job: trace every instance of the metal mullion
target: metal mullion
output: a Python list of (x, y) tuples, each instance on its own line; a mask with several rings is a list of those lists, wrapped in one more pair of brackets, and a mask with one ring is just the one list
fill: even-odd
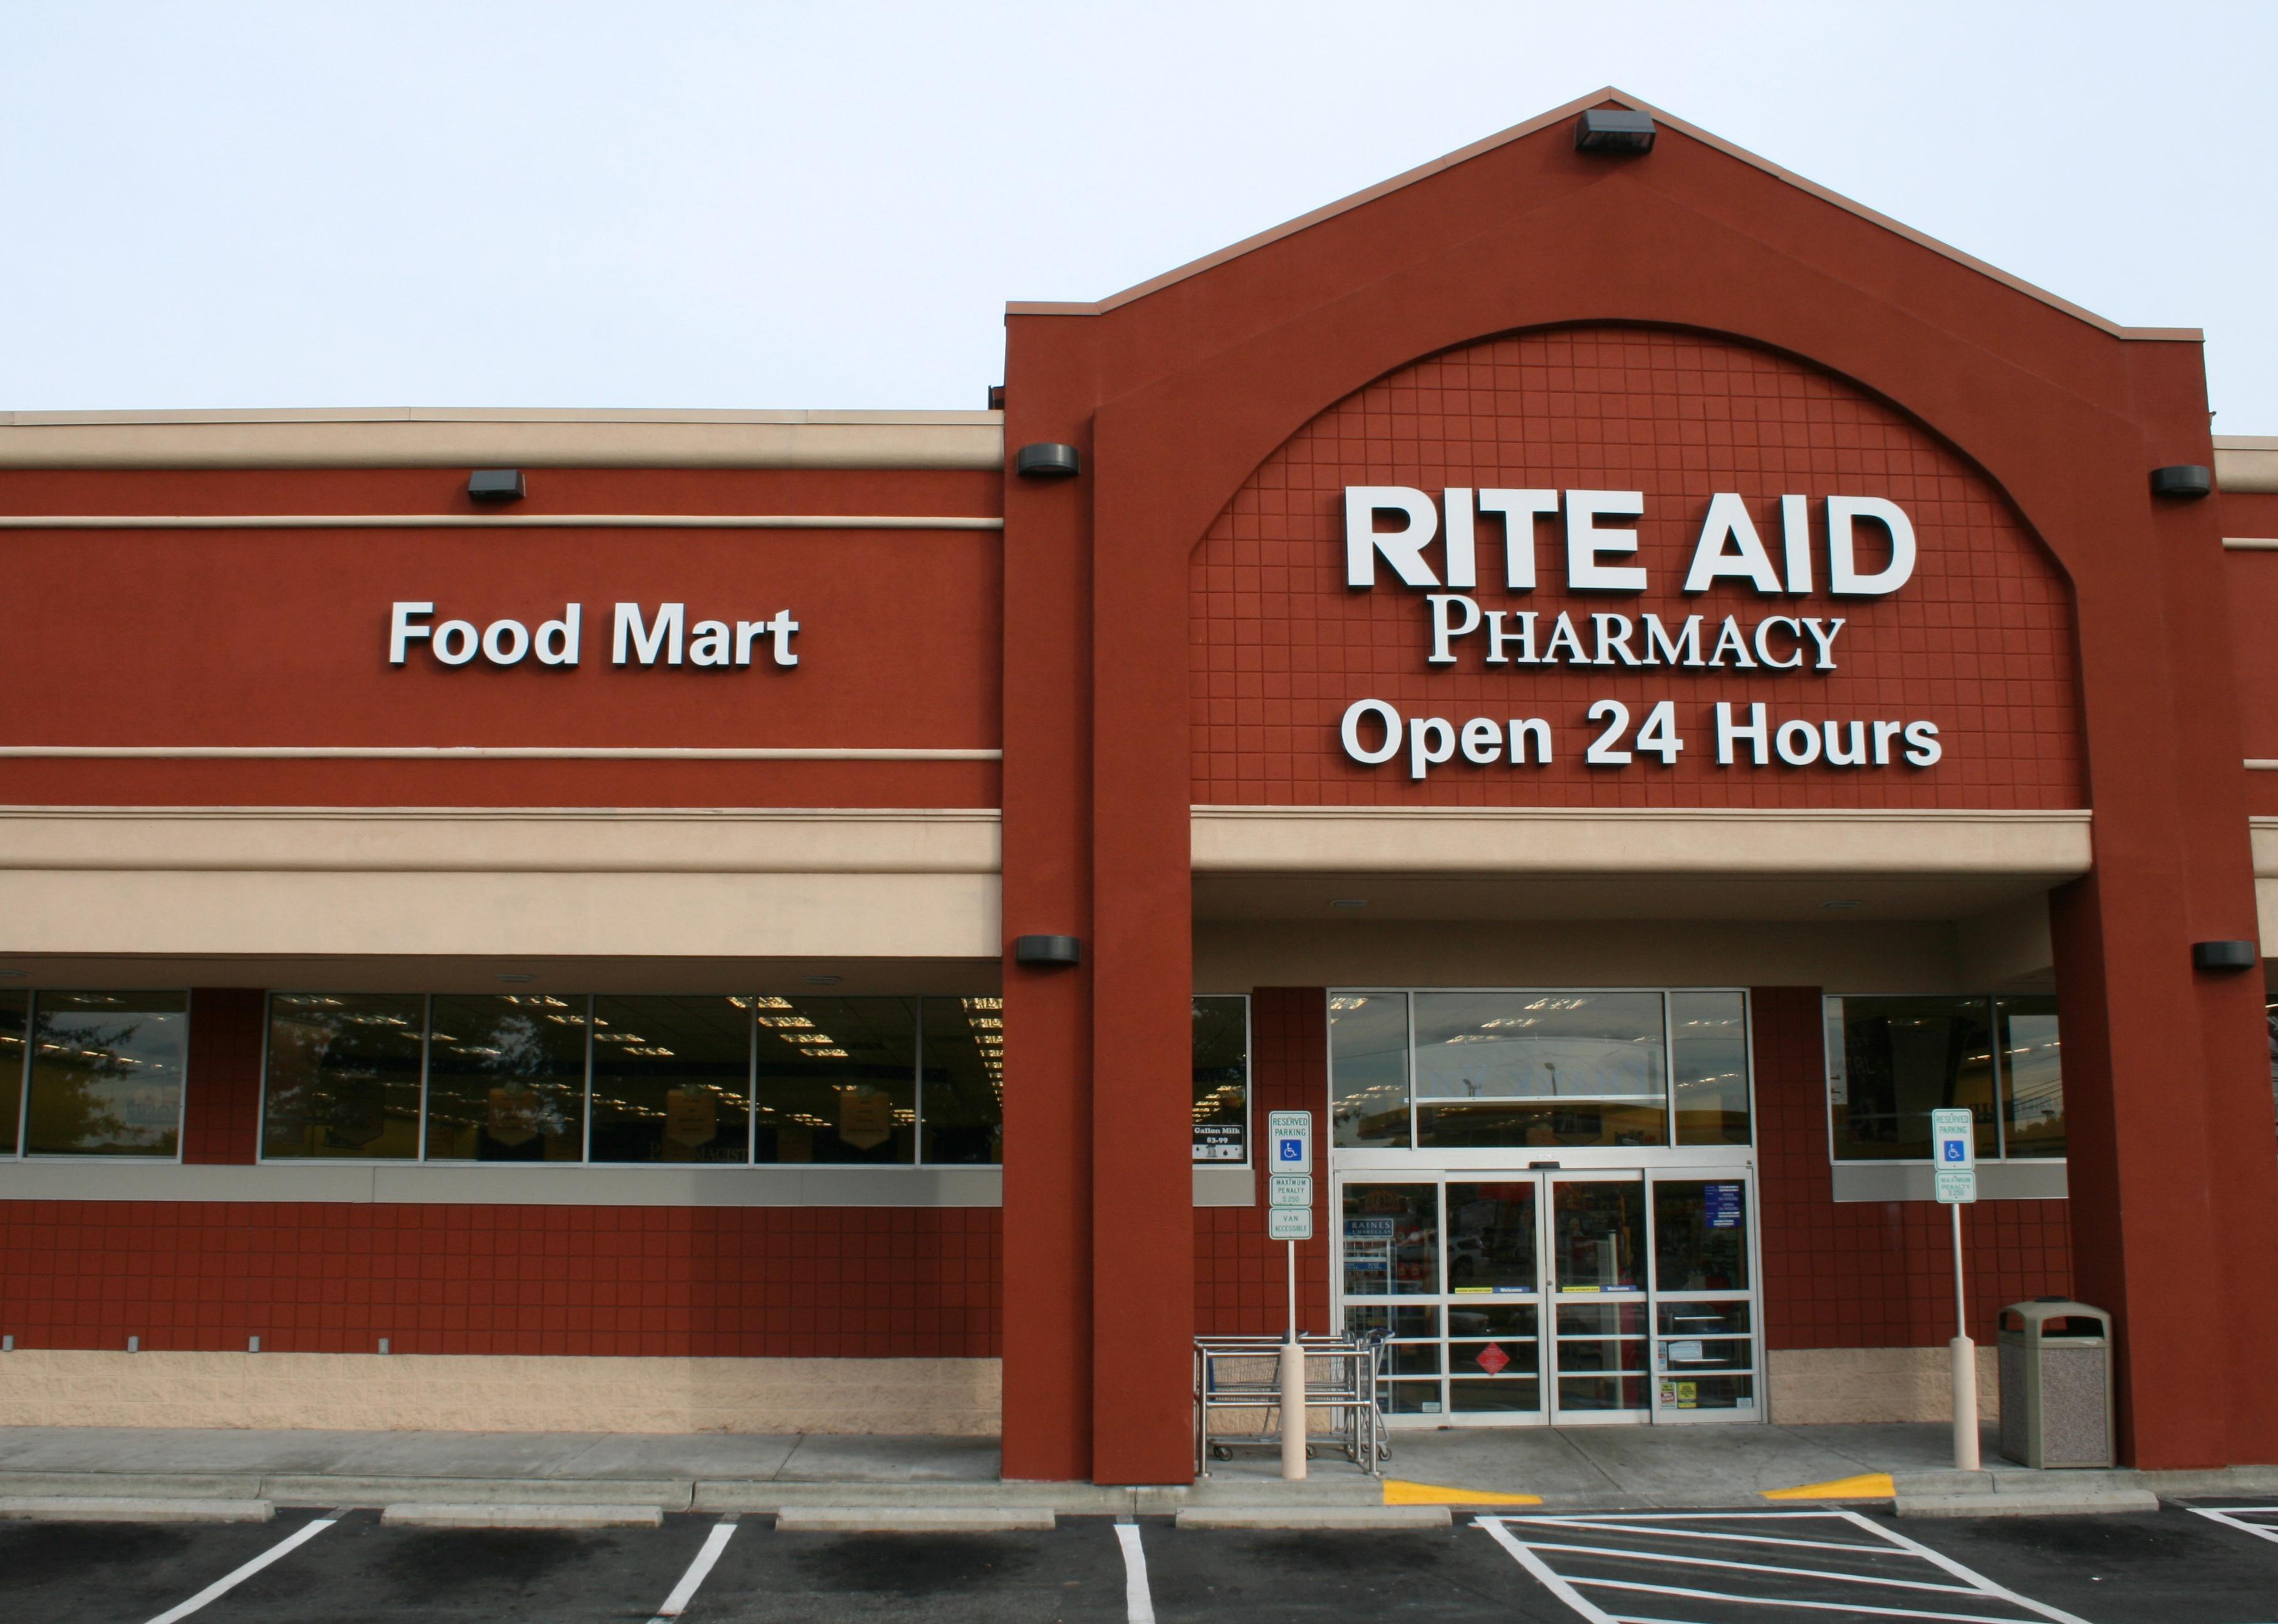
[(590, 1165), (593, 1111), (595, 1046), (594, 1038), (597, 996), (590, 992), (585, 998), (585, 1023), (583, 1132), (580, 1165)]
[(416, 1123), (416, 1162), (424, 1163), (427, 1159), (429, 1084), (432, 1058), (433, 993), (423, 994), (419, 1099)]
[(759, 1049), (759, 1029), (758, 1014), (760, 995), (755, 992), (750, 995), (751, 1001), (747, 1012), (747, 1061), (746, 1167), (756, 1167), (757, 1092), (757, 1060)]
[(1412, 1152), (1420, 1148), (1419, 1119), (1416, 1084), (1416, 1052), (1415, 992), (1404, 990), (1398, 995), (1403, 999), (1405, 1036), (1404, 1051), (1404, 1073), (1409, 1102), (1410, 1136), (1408, 1149)]
[[(1659, 1423), (1662, 1411), (1656, 1354), (1659, 1351), (1658, 1327), (1659, 1286), (1657, 1238), (1655, 1195), (1657, 1180), (1653, 1169), (1643, 1170), (1646, 1255), (1641, 1271), (1646, 1289), (1645, 1376), (1648, 1389), (1647, 1411), (1652, 1423)], [(1674, 1118), (1672, 1103), (1672, 1142)], [(1670, 1077), (1673, 1090), (1673, 1064)]]
[(24, 1035), (24, 1053), (19, 1076), (19, 1105), (14, 1150), (17, 1157), (21, 1158), (27, 1153), (28, 1108), (32, 1083), (34, 1056), (35, 1049), (38, 989), (27, 989)]
[(2006, 1128), (2007, 1096), (2004, 1086), (2008, 1068), (2006, 1046), (2004, 1040), (1999, 997), (1989, 994), (1987, 1000), (1989, 1018), (1989, 1043), (1992, 1061), (1992, 1107), (1996, 1133), (1996, 1160), (2007, 1161)]
[[(925, 995), (920, 994), (912, 998), (914, 1007), (913, 1123), (913, 1142), (912, 1167), (928, 1166), (926, 1159), (924, 1092), (925, 1053), (924, 1013)], [(754, 1052), (756, 1055), (756, 1009), (754, 1015)]]
[(1662, 1146), (1674, 1149), (1678, 1145), (1678, 1117), (1675, 1091), (1677, 1086), (1673, 1014), (1673, 993), (1666, 988), (1658, 994), (1663, 1006), (1665, 1117)]

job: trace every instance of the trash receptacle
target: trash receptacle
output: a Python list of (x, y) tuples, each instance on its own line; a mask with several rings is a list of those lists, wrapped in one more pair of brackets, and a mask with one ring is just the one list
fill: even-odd
[(2001, 1452), (2009, 1459), (2033, 1468), (2106, 1467), (2116, 1464), (2110, 1314), (2091, 1306), (2057, 1297), (2010, 1305), (2001, 1312), (1999, 1336)]

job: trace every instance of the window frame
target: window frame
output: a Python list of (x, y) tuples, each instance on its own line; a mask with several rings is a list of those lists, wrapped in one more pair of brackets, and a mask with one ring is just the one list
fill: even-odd
[[(24, 1065), (20, 1081), (14, 1154), (0, 1154), (0, 1161), (43, 1165), (184, 1166), (192, 1037), (195, 1027), (195, 989), (164, 987), (111, 988), (59, 986), (26, 988), (27, 1000)], [(124, 996), (178, 993), (183, 999), (184, 1038), (181, 1079), (178, 1093), (174, 1131), (175, 1145), (172, 1156), (63, 1153), (34, 1153), (27, 1145), (39, 992), (42, 991), (57, 993), (97, 992)]]
[(2068, 1161), (2069, 1138), (2065, 1156), (2011, 1157), (2007, 1152), (2007, 1125), (2003, 1109), (2003, 1085), (2008, 1066), (2000, 1038), (1999, 1002), (2005, 997), (2053, 997), (2052, 992), (2038, 991), (1942, 993), (1869, 992), (1821, 992), (1819, 1023), (1822, 1041), (1821, 1093), (1827, 1155), (1831, 1167), (1930, 1167), (1930, 1157), (1841, 1157), (1837, 1154), (1831, 1092), (1834, 1069), (1832, 1024), (1828, 1018), (1828, 1005), (1853, 999), (1944, 999), (1983, 1004), (1985, 1011), (1996, 1150), (1992, 1156), (1978, 1158), (1979, 1165), (2066, 1167)]
[[(1242, 1119), (1243, 1155), (1239, 1161), (1204, 1160), (1193, 1157), (1190, 1130), (1190, 1166), (1195, 1168), (1250, 1171), (1254, 1164), (1255, 1044), (1252, 996), (1250, 992), (1207, 992), (1199, 991), (1190, 993), (1190, 1031), (1192, 1002), (1204, 998), (1240, 1000), (1242, 1011), (1242, 1053), (1243, 1082)], [(1191, 1061), (1190, 1058), (1189, 1098), (1191, 1102)]]

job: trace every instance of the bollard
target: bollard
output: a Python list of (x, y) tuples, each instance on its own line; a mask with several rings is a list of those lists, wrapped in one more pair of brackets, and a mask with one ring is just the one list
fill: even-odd
[(1293, 1339), (1280, 1349), (1280, 1383), (1281, 1442), (1281, 1477), (1286, 1481), (1303, 1481), (1307, 1475), (1307, 1420), (1305, 1404), (1305, 1356), (1303, 1348)]
[(1978, 1425), (1975, 1346), (1973, 1340), (1963, 1335), (1950, 1341), (1953, 1398), (1953, 1443), (1956, 1470), (1978, 1471), (1981, 1466)]

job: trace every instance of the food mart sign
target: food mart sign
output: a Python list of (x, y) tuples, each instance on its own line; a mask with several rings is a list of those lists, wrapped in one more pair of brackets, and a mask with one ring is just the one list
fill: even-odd
[[(1420, 595), (1434, 669), (1562, 666), (1767, 673), (1838, 670), (1846, 616), (1772, 612), (1670, 615), (1612, 609), (1486, 609), (1473, 594), (1479, 584), (1482, 520), (1501, 522), (1500, 584), (1523, 604), (1546, 575), (1561, 574), (1567, 592), (1616, 603), (1652, 586), (1632, 525), (1647, 512), (1641, 491), (1446, 487), (1438, 498), (1413, 486), (1354, 486), (1345, 487), (1345, 585), (1374, 591), (1384, 574)], [(1713, 493), (1679, 590), (1688, 598), (1736, 587), (1778, 603), (1823, 590), (1835, 599), (1869, 600), (1897, 594), (1913, 576), (1917, 553), (1912, 521), (1898, 504), (1878, 496), (1785, 494), (1777, 499), (1777, 556), (1741, 495)], [(1772, 716), (1764, 702), (1714, 704), (1712, 747), (1717, 766), (1929, 769), (1943, 755), (1937, 724), (1920, 718)], [(1457, 759), (1474, 766), (1525, 767), (1550, 762), (1559, 747), (1549, 720), (1537, 717), (1408, 716), (1384, 699), (1361, 698), (1344, 709), (1339, 737), (1347, 757), (1366, 767), (1398, 763), (1417, 781)], [(1691, 742), (1681, 735), (1674, 699), (1650, 700), (1634, 725), (1630, 703), (1604, 697), (1586, 712), (1596, 730), (1582, 757), (1592, 767), (1625, 768), (1648, 757), (1671, 767)], [(1540, 532), (1555, 527), (1562, 541), (1546, 570)]]

